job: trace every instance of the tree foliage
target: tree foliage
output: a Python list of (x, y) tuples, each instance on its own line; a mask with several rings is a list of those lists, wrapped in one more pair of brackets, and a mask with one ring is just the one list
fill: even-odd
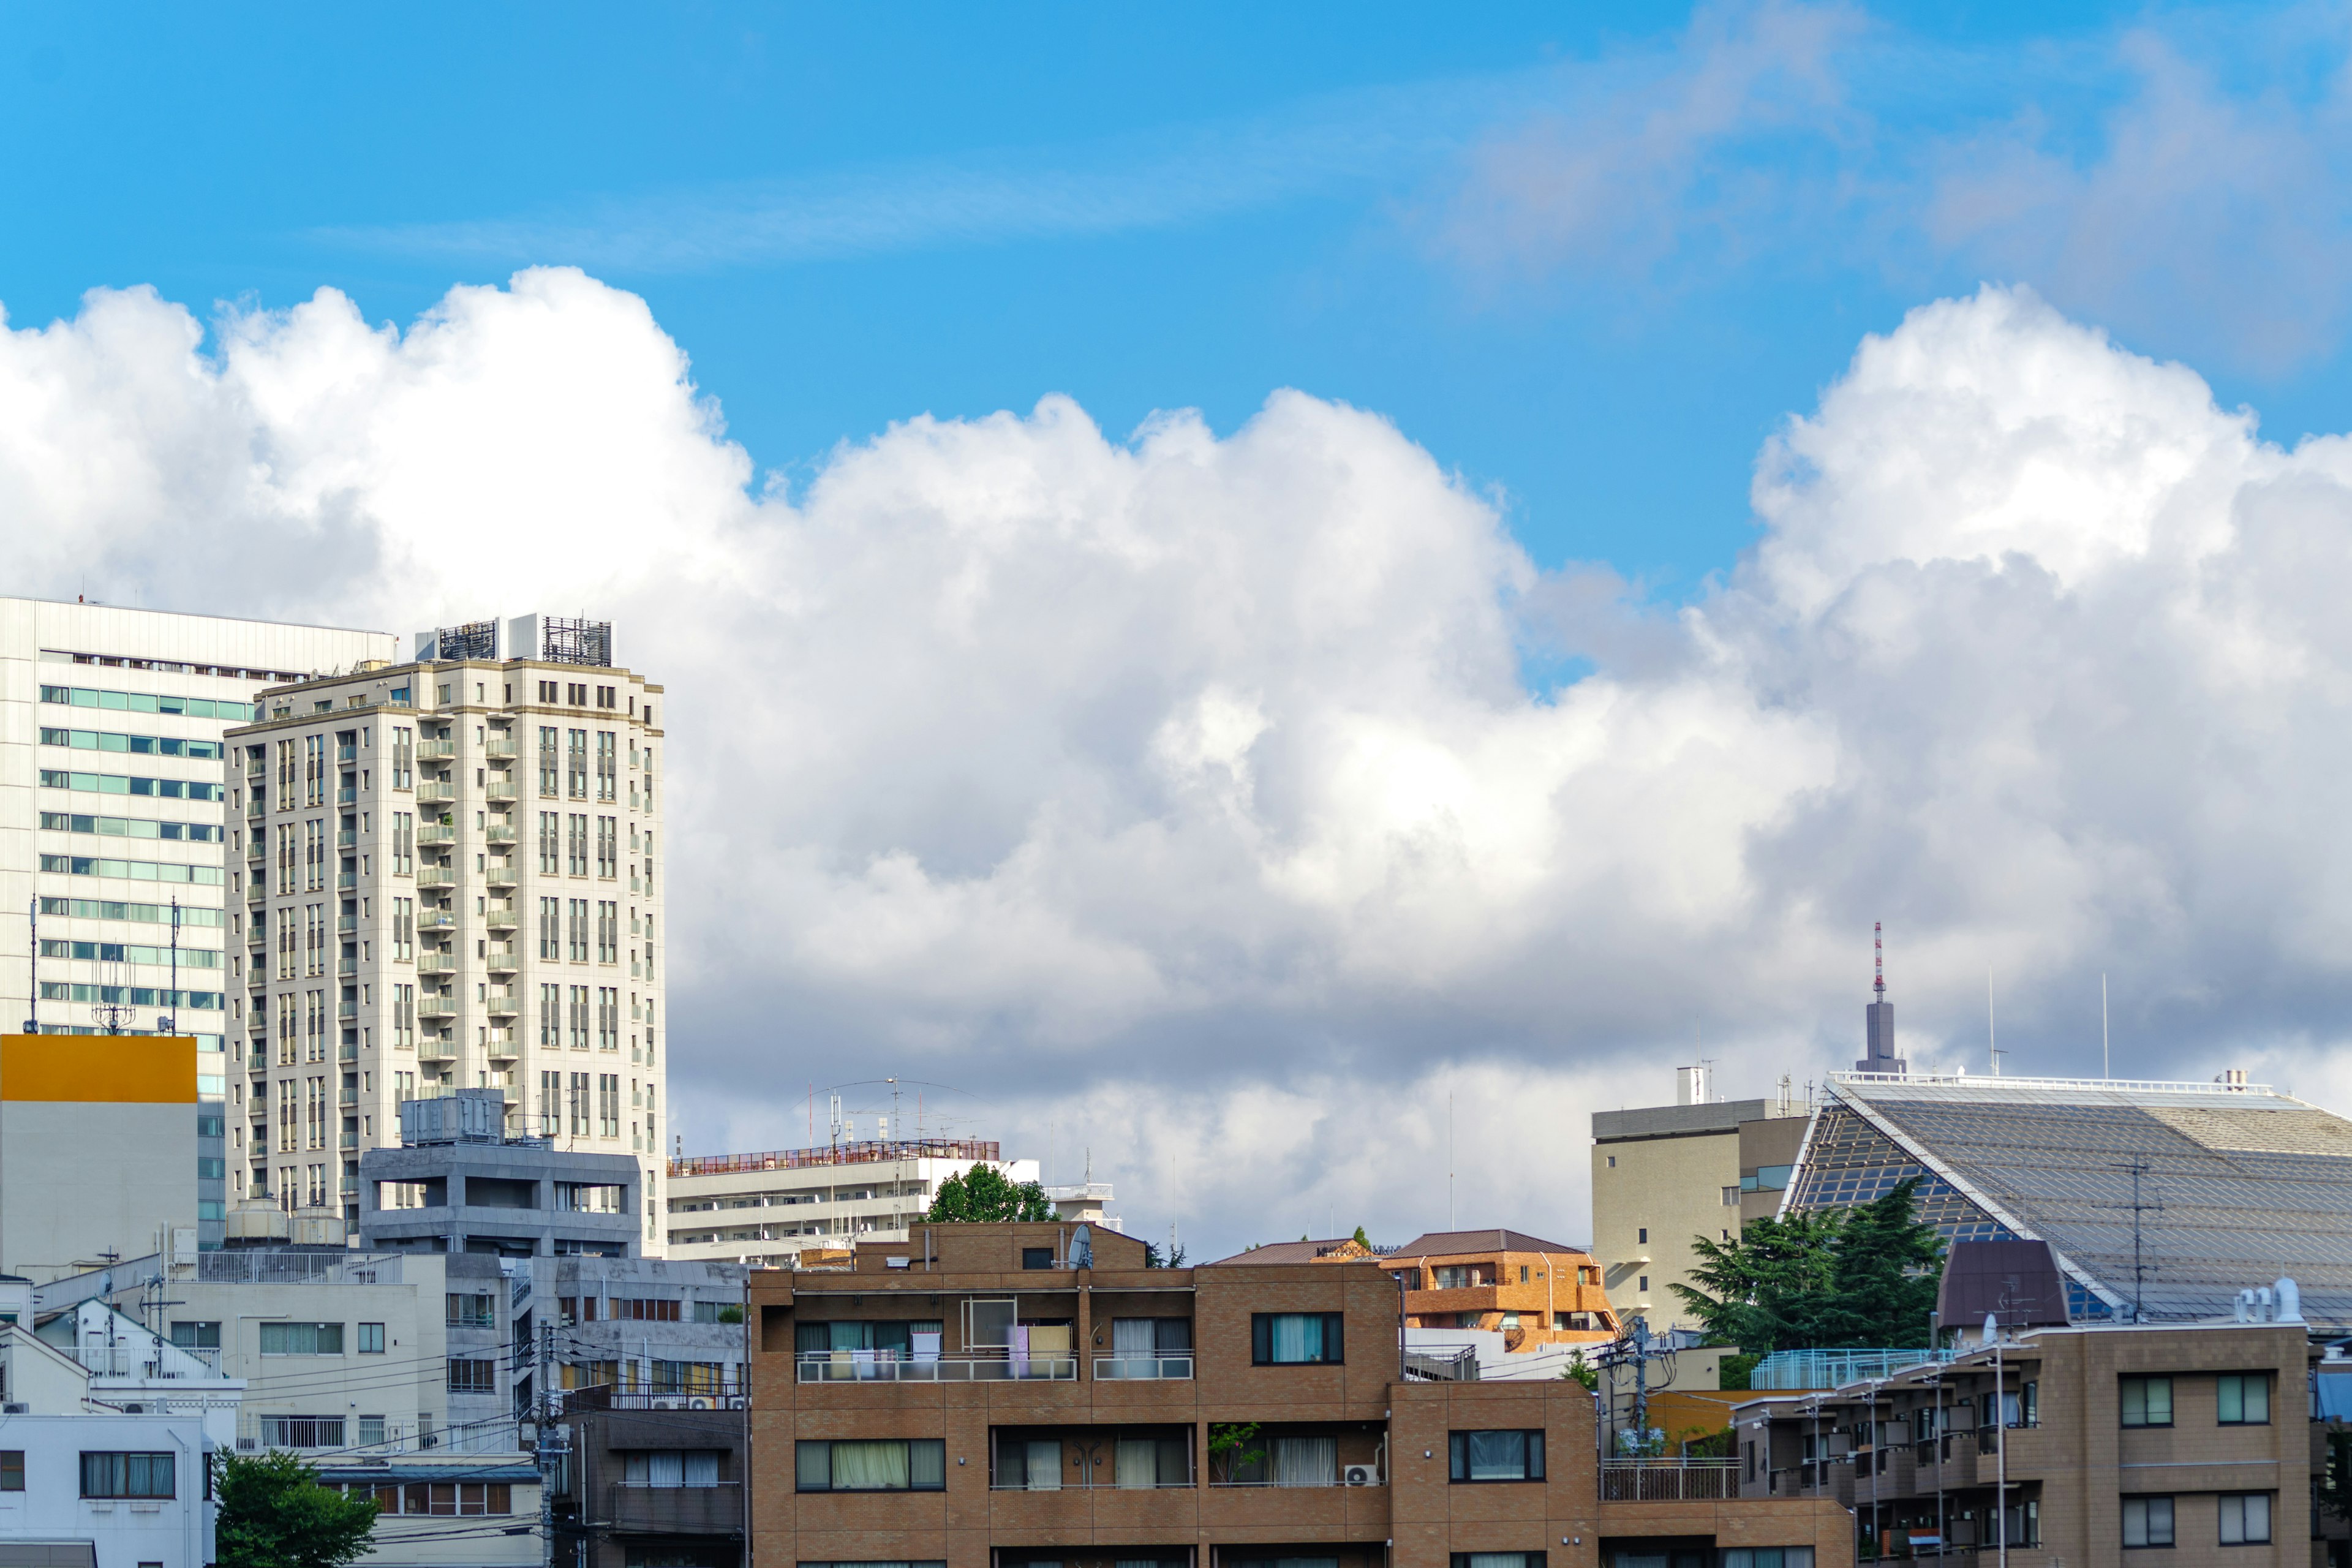
[(1144, 1245), (1146, 1256), (1145, 1264), (1146, 1268), (1180, 1268), (1185, 1267), (1187, 1257), (1186, 1250), (1181, 1243), (1173, 1245), (1165, 1254), (1158, 1245), (1146, 1241)]
[(995, 1166), (977, 1163), (961, 1175), (951, 1175), (941, 1183), (925, 1219), (932, 1223), (1050, 1222), (1058, 1216), (1040, 1183), (1015, 1184)]
[(312, 1468), (292, 1454), (275, 1451), (250, 1457), (229, 1455), (220, 1458), (215, 1482), (218, 1505), (215, 1561), (219, 1568), (341, 1568), (368, 1552), (378, 1511), (373, 1500), (317, 1485)]
[(1937, 1294), (1945, 1243), (1934, 1226), (1916, 1218), (1914, 1201), (1920, 1178), (1906, 1179), (1877, 1199), (1848, 1210), (1804, 1212), (1751, 1223), (1733, 1242), (1694, 1238), (1700, 1263), (1690, 1273), (1695, 1285), (1671, 1285), (1713, 1343), (1737, 1345), (1755, 1356), (1790, 1348), (1925, 1346)]

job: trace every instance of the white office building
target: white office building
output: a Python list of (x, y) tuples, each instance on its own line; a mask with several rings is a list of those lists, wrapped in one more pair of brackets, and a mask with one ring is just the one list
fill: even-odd
[(167, 1016), (199, 1043), (198, 1229), (201, 1246), (219, 1245), (226, 1198), (221, 1106), (233, 985), (223, 773), (224, 731), (250, 719), (256, 689), (392, 658), (398, 639), (388, 634), (20, 598), (0, 598), (0, 1027), (14, 1031), (36, 1017), (42, 1031), (158, 1033)]
[(255, 719), (228, 734), (232, 981), (229, 1156), (233, 1199), (268, 1195), (289, 1210), (333, 1212), (358, 1229), (361, 1152), (400, 1143), (398, 1103), (468, 1088), (502, 1089), (513, 1132), (551, 1138), (559, 1149), (630, 1154), (642, 1163), (644, 1248), (658, 1254), (664, 1080), (660, 867), (662, 688), (614, 663), (610, 624), (530, 616), (421, 633), (411, 661), (262, 691)]
[(854, 1141), (795, 1150), (682, 1158), (670, 1161), (667, 1207), (669, 1255), (672, 1258), (733, 1262), (765, 1268), (793, 1268), (803, 1251), (846, 1248), (857, 1242), (905, 1240), (936, 1197), (940, 1184), (980, 1164), (993, 1165), (1018, 1185), (1040, 1180), (1038, 1161), (1003, 1159), (997, 1142), (957, 1139)]

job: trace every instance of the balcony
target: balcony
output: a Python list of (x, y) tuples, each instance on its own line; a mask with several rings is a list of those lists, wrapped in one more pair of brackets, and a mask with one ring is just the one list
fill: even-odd
[(494, 889), (509, 889), (517, 886), (517, 875), (511, 861), (501, 860), (489, 862), (486, 875), (488, 886)]
[(358, 930), (358, 919), (356, 915), (344, 914), (338, 916), (337, 928), (339, 933), (352, 933)]
[(454, 1042), (436, 1038), (426, 1038), (418, 1043), (416, 1054), (420, 1061), (447, 1061), (456, 1059), (457, 1050)]
[(516, 744), (511, 736), (493, 733), (487, 740), (484, 750), (487, 756), (495, 759), (513, 759), (516, 754)]
[(743, 1495), (740, 1481), (698, 1487), (657, 1487), (614, 1484), (608, 1488), (604, 1519), (588, 1522), (612, 1530), (667, 1534), (740, 1532), (743, 1522)]
[(455, 1018), (459, 1009), (456, 997), (426, 995), (417, 999), (416, 1005), (417, 1016), (425, 1018)]
[(513, 804), (518, 798), (518, 791), (511, 781), (501, 777), (493, 777), (487, 786), (486, 798), (490, 804)]
[(354, 1001), (339, 1001), (337, 1005), (337, 1015), (340, 1020), (356, 1020), (360, 1005)]
[(512, 906), (494, 904), (489, 907), (486, 918), (488, 928), (493, 931), (513, 931), (517, 925), (517, 915)]
[(516, 948), (510, 943), (493, 943), (488, 945), (487, 952), (488, 967), (492, 973), (512, 973), (519, 968)]
[(513, 1016), (519, 1012), (520, 1005), (517, 994), (512, 987), (489, 987), (487, 995), (488, 1010), (492, 1016)]
[(429, 909), (420, 911), (415, 918), (416, 930), (420, 931), (447, 931), (453, 930), (456, 922), (454, 914), (446, 909)]
[(359, 969), (359, 962), (355, 957), (344, 956), (338, 959), (337, 972), (340, 976), (355, 976)]
[(895, 1382), (912, 1383), (1042, 1381), (1076, 1381), (1078, 1368), (1076, 1357), (977, 1358), (898, 1359), (889, 1351), (837, 1351), (803, 1352), (796, 1361), (798, 1383)]
[(1603, 1459), (1600, 1464), (1599, 1497), (1604, 1502), (1713, 1501), (1739, 1497), (1739, 1461), (1734, 1458)]
[(457, 873), (450, 867), (425, 866), (420, 868), (415, 876), (415, 885), (421, 889), (454, 889), (457, 884)]
[(344, 891), (355, 890), (357, 884), (357, 874), (351, 870), (339, 871), (336, 879), (336, 887), (338, 890)]
[(457, 839), (457, 830), (453, 825), (429, 824), (418, 829), (415, 841), (421, 846), (453, 845)]
[(444, 975), (457, 973), (458, 963), (455, 956), (446, 952), (428, 950), (419, 953), (415, 961), (416, 972), (422, 975)]
[(419, 761), (453, 760), (457, 753), (457, 742), (451, 739), (425, 739), (418, 742), (415, 746), (415, 755)]
[(419, 805), (446, 804), (454, 802), (457, 797), (456, 785), (446, 780), (425, 780), (415, 786), (415, 796)]
[(488, 842), (493, 846), (512, 846), (516, 841), (516, 830), (512, 826), (493, 824), (487, 828)]
[(344, 828), (337, 830), (336, 842), (339, 848), (353, 848), (357, 846), (358, 835), (355, 829)]
[(1094, 1360), (1092, 1375), (1096, 1381), (1149, 1381), (1190, 1380), (1193, 1377), (1193, 1358), (1189, 1354), (1164, 1356), (1097, 1356)]

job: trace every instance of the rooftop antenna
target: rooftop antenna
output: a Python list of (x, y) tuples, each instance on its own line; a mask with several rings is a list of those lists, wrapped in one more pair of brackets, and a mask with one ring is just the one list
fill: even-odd
[(1883, 923), (1874, 921), (1874, 1001), (1884, 1003), (1885, 999), (1883, 956)]
[(2107, 981), (2106, 974), (2103, 971), (2101, 978), (2102, 1011), (2102, 1050), (2103, 1079), (2111, 1078), (2109, 1041)]
[(1994, 1076), (2000, 1076), (2000, 1058), (2005, 1053), (1998, 1047), (1994, 1006), (1993, 969), (1989, 963), (1988, 970), (1988, 1037), (1990, 1069)]
[(1448, 1229), (1453, 1229), (1454, 1223), (1454, 1094), (1449, 1089), (1447, 1121), (1447, 1167)]
[(2104, 1207), (2129, 1207), (2133, 1216), (2133, 1321), (2145, 1321), (2143, 1292), (2147, 1267), (2144, 1258), (2142, 1237), (2144, 1214), (2162, 1213), (2164, 1206), (2159, 1200), (2142, 1200), (2142, 1178), (2152, 1171), (2145, 1158), (2136, 1157), (2113, 1168), (2128, 1172), (2132, 1180), (2132, 1199), (2129, 1205), (2097, 1205)]
[(37, 1005), (40, 995), (38, 974), (39, 941), (37, 932), (39, 904), (36, 896), (28, 903), (31, 941), (29, 946), (30, 958), (28, 1015), (25, 1024), (25, 1033), (35, 1036), (39, 1032)]

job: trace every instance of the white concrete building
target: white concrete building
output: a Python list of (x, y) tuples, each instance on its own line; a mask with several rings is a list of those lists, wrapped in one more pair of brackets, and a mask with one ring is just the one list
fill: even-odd
[(798, 1150), (675, 1159), (668, 1163), (668, 1254), (672, 1258), (734, 1262), (766, 1268), (791, 1267), (803, 1250), (847, 1247), (858, 1240), (901, 1240), (928, 1210), (941, 1183), (979, 1164), (994, 1165), (1018, 1184), (1040, 1180), (1036, 1160), (1003, 1161), (1000, 1145), (992, 1140), (866, 1140)]
[(409, 1453), (387, 1457), (335, 1457), (317, 1465), (318, 1483), (373, 1500), (380, 1510), (370, 1549), (357, 1563), (369, 1568), (535, 1568), (544, 1561), (545, 1544), (540, 1530), (541, 1479), (529, 1458), (520, 1455), (487, 1459)]
[[(166, 1014), (199, 1043), (199, 1085), (208, 1103), (223, 1094), (233, 978), (222, 763), (225, 731), (249, 719), (256, 689), (394, 656), (393, 635), (12, 597), (0, 599), (0, 1026), (15, 1030), (37, 1015), (43, 1031), (100, 1032), (102, 1009), (122, 1009), (115, 1021), (130, 1030), (157, 1033)], [(218, 1245), (226, 1197), (217, 1105), (196, 1113), (209, 1134), (199, 1151), (198, 1230), (203, 1246)], [(39, 997), (36, 1005), (30, 912), (38, 899)], [(173, 984), (173, 903), (179, 906), (177, 984)]]
[(0, 1425), (0, 1561), (45, 1563), (58, 1568), (206, 1568), (214, 1560), (215, 1512), (205, 1479), (208, 1447), (203, 1415), (110, 1410), (90, 1391), (90, 1373), (69, 1353), (37, 1339), (26, 1326), (0, 1323), (0, 1373), (10, 1409)]
[(87, 1374), (89, 1398), (125, 1413), (196, 1415), (209, 1446), (226, 1450), (235, 1447), (246, 1381), (222, 1373), (218, 1351), (174, 1345), (167, 1336), (98, 1299), (80, 1301), (35, 1331), (41, 1340), (73, 1359)]
[(360, 1152), (399, 1143), (398, 1102), (469, 1087), (503, 1089), (514, 1132), (550, 1136), (563, 1149), (633, 1154), (642, 1162), (646, 1250), (657, 1253), (664, 1100), (661, 834), (662, 687), (613, 663), (610, 625), (532, 616), (420, 635), (415, 661), (262, 692), (257, 720), (232, 731), (227, 806), (232, 825), (234, 981), (230, 1135), (233, 1196), (270, 1195), (287, 1208), (337, 1210), (357, 1229)]
[(152, 1252), (197, 1251), (200, 1103), (195, 1044), (185, 1037), (153, 1035), (74, 1036), (0, 1034), (0, 1272), (42, 1281), (100, 1266), (106, 1259)]

